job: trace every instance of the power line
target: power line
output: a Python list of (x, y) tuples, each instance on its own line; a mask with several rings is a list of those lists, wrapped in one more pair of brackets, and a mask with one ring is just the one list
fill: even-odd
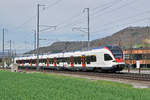
[[(118, 0), (118, 2), (115, 1), (107, 3), (101, 6), (101, 7), (100, 6), (96, 7), (91, 10), (97, 10), (98, 8), (99, 10), (96, 12), (95, 13), (89, 14), (93, 16), (92, 14), (97, 14), (97, 12), (99, 12), (99, 11), (103, 11), (109, 8), (111, 8), (115, 2), (115, 4), (120, 3), (122, 0)], [(72, 23), (70, 23), (63, 26), (62, 28), (65, 27), (72, 25)], [(112, 4), (108, 6), (107, 7), (101, 8), (101, 7), (106, 6), (107, 4)], [(73, 21), (74, 23), (75, 21), (77, 22), (76, 20), (75, 21)], [(101, 9), (99, 9), (100, 7)], [(83, 22), (81, 22), (79, 24)], [(76, 18), (76, 16), (75, 17)]]
[[(117, 26), (120, 26), (132, 24), (139, 22), (144, 22), (142, 21), (148, 20), (148, 18), (144, 18), (142, 19), (136, 20), (132, 22), (122, 24), (118, 25)], [(112, 26), (108, 28), (104, 28), (100, 30), (93, 32), (91, 33), (96, 33), (107, 30), (111, 29), (115, 27), (116, 27), (116, 25), (115, 25), (113, 26)]]
[(52, 4), (51, 4), (44, 9), (47, 9), (52, 8), (54, 6), (58, 4), (62, 1), (64, 0), (57, 0), (57, 1)]
[(132, 19), (133, 18), (137, 17), (138, 15), (138, 17), (141, 16), (145, 15), (146, 14), (150, 13), (150, 10), (140, 13), (137, 14), (132, 16), (128, 16), (128, 17), (121, 19), (123, 18), (120, 18), (111, 22), (103, 24), (102, 26), (114, 25), (113, 24), (113, 23), (117, 23), (121, 21), (127, 21)]
[(35, 15), (31, 17), (23, 23), (15, 28), (13, 29), (16, 30), (17, 30), (21, 28), (28, 23), (32, 21), (30, 20), (32, 20), (37, 16)]
[[(79, 14), (77, 14), (66, 20), (56, 25), (56, 26), (60, 26), (62, 25), (64, 26), (60, 27), (56, 29), (59, 30), (65, 27), (70, 26), (75, 22), (77, 23), (78, 21), (77, 20), (80, 20), (76, 18), (81, 18), (81, 15), (83, 14), (79, 13)], [(102, 7), (102, 6), (106, 6), (107, 4), (111, 4), (111, 6), (105, 7), (99, 10), (100, 12), (100, 10), (104, 10), (109, 8), (112, 7), (112, 6), (115, 2), (115, 5), (117, 1), (119, 1), (119, 2), (123, 0), (118, 0), (116, 1), (116, 0), (108, 3), (106, 3), (100, 7), (99, 6), (92, 9), (95, 10), (96, 10)], [(66, 23), (69, 22), (68, 24)], [(74, 20), (75, 18), (76, 20)], [(94, 12), (94, 14), (95, 14), (95, 13)], [(71, 21), (71, 22), (70, 23), (70, 21)], [(80, 23), (81, 23), (81, 22), (80, 21)]]
[(101, 8), (100, 10), (99, 7), (93, 8), (93, 10), (98, 10), (96, 12), (92, 13), (92, 17), (93, 16), (98, 13), (110, 8), (117, 4), (118, 4), (122, 1), (124, 0), (116, 0), (118, 1), (115, 0), (115, 1), (107, 3), (107, 4), (104, 4), (104, 7), (106, 5), (106, 7)]
[[(94, 15), (92, 17), (99, 17), (99, 16), (102, 16), (109, 13), (109, 14), (115, 11), (119, 10), (125, 7), (135, 3), (135, 1), (137, 2), (137, 0), (133, 0), (133, 1), (125, 3), (127, 3), (111, 10), (108, 10), (108, 11), (98, 14), (99, 12), (97, 12), (97, 14)], [(98, 15), (97, 15), (98, 14)]]
[[(12, 30), (17, 30), (21, 28), (25, 25), (31, 22), (36, 16), (37, 15), (34, 15), (28, 19), (24, 22)], [(45, 9), (48, 9), (56, 5), (61, 1), (63, 0), (57, 0), (57, 1), (52, 4), (51, 4), (44, 9), (43, 8), (43, 12)]]
[(113, 0), (113, 1), (100, 5), (92, 9), (92, 10), (96, 10), (102, 7), (104, 7), (111, 4), (111, 5), (115, 3), (117, 2), (115, 1), (123, 1), (121, 0)]
[[(58, 28), (55, 30), (59, 30), (65, 27), (72, 25), (73, 23), (74, 22), (78, 20), (77, 18), (81, 18), (82, 13), (81, 15), (81, 13), (77, 13), (76, 15), (71, 16), (71, 17), (66, 19), (60, 23), (56, 25)], [(66, 23), (69, 22), (68, 24)], [(59, 26), (60, 26), (61, 27), (59, 27)], [(53, 31), (53, 30), (52, 29), (52, 31)]]

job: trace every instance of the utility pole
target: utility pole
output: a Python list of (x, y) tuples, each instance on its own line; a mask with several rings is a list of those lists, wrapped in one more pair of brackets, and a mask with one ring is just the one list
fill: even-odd
[(86, 8), (85, 7), (84, 12), (85, 10), (86, 9), (87, 11), (87, 16), (88, 20), (87, 18), (88, 24), (87, 26), (88, 30), (88, 51), (90, 48), (90, 19), (89, 8)]
[(5, 31), (4, 27), (2, 31), (3, 35), (3, 40), (2, 38), (3, 42), (2, 40), (3, 46), (2, 44), (3, 48), (2, 46), (3, 50), (3, 57), (4, 55), (4, 37), (5, 39), (4, 35)]
[(3, 58), (2, 56), (3, 60), (3, 69), (4, 67), (4, 57), (5, 59), (4, 50), (4, 41), (5, 35), (4, 37), (5, 31), (4, 27), (2, 30), (3, 36), (2, 43), (3, 43), (2, 47), (3, 51)]
[(90, 22), (89, 13), (89, 8), (87, 8), (88, 16), (88, 49), (90, 49), (90, 27), (89, 24), (90, 26), (89, 20)]
[(39, 10), (40, 4), (38, 4), (37, 7), (37, 70), (40, 70), (39, 63)]
[(36, 30), (34, 30), (34, 50), (36, 50)]
[(36, 30), (37, 34), (37, 70), (40, 70), (39, 61), (39, 35), (40, 29), (39, 31), (40, 21), (40, 17), (39, 19), (40, 15), (40, 11), (39, 13), (40, 6), (46, 6), (44, 5), (37, 4), (37, 32)]
[(44, 25), (44, 27), (48, 27), (48, 28), (41, 30), (40, 29), (40, 11), (39, 11), (41, 6), (45, 6), (46, 5), (37, 4), (37, 30), (36, 31), (37, 37), (36, 41), (37, 39), (36, 43), (37, 42), (36, 46), (37, 44), (37, 70), (40, 70), (39, 61), (39, 39), (40, 41), (39, 36), (40, 32), (43, 31), (50, 29), (50, 27), (52, 27), (56, 28), (56, 26), (50, 26)]
[(8, 56), (9, 60), (8, 59), (9, 62), (9, 66), (12, 62), (12, 42), (13, 41), (9, 40), (9, 58)]
[(10, 41), (10, 58), (12, 56), (12, 52), (11, 47), (12, 46), (11, 43), (12, 41), (10, 39), (9, 43)]

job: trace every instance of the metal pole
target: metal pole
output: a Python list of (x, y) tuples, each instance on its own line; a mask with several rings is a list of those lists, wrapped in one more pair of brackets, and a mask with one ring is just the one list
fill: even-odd
[(89, 15), (90, 17), (89, 12), (89, 8), (87, 8), (88, 18), (88, 51), (90, 48), (90, 20)]
[(10, 39), (9, 44), (9, 55), (8, 59), (9, 57), (8, 62), (9, 60), (8, 65), (10, 65), (12, 61), (11, 58), (12, 60), (12, 56), (11, 43), (12, 41)]
[(3, 46), (2, 44), (3, 52), (3, 58), (2, 56), (3, 60), (3, 69), (4, 67), (4, 57), (5, 59), (4, 55), (5, 57), (4, 52), (4, 37), (5, 39), (4, 35), (5, 31), (4, 27), (2, 31), (3, 35), (3, 40), (2, 38), (3, 42), (2, 40)]
[(11, 52), (11, 39), (10, 42), (10, 58), (12, 53)]
[(34, 30), (34, 50), (36, 50), (36, 30)]
[(40, 70), (39, 61), (39, 10), (40, 4), (38, 4), (37, 7), (37, 70)]

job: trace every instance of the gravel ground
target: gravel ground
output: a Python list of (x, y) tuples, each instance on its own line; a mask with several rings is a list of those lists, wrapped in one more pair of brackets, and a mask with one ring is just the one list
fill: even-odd
[[(150, 70), (141, 70), (140, 73), (143, 74), (150, 74)], [(130, 73), (139, 73), (139, 70), (130, 70)], [(124, 70), (121, 72), (128, 72), (128, 70)]]

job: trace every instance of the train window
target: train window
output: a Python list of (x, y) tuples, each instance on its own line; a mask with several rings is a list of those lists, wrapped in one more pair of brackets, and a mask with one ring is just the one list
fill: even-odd
[(63, 62), (67, 62), (67, 58), (63, 58)]
[(104, 61), (108, 61), (113, 60), (111, 56), (108, 54), (104, 54)]
[(97, 56), (93, 55), (91, 57), (91, 62), (96, 62), (96, 57)]
[(52, 57), (49, 61), (51, 65), (52, 63), (53, 65), (54, 60)]
[(50, 60), (52, 59), (49, 59), (49, 63), (50, 65), (52, 61)]
[(77, 57), (77, 63), (80, 64), (81, 64), (81, 57)]
[(57, 58), (57, 62), (56, 60), (57, 64), (59, 64), (60, 60), (60, 58)]
[(17, 60), (16, 63), (19, 64), (20, 62), (20, 60)]
[(31, 60), (27, 60), (27, 63), (31, 63)]
[(69, 57), (65, 58), (67, 59), (67, 63), (70, 64), (70, 58)]
[(59, 61), (57, 61), (57, 64), (59, 64)]
[(32, 64), (35, 64), (36, 60), (34, 58), (32, 61)]
[(74, 61), (76, 65), (77, 63), (77, 57), (74, 57)]
[(47, 64), (47, 59), (43, 59), (43, 63)]
[(29, 62), (29, 64), (33, 63), (31, 61), (33, 60), (28, 60)]
[(24, 60), (24, 63), (29, 63), (29, 60)]
[(42, 63), (42, 59), (39, 59), (39, 63)]
[(86, 60), (87, 64), (90, 64), (91, 60), (91, 56), (86, 56)]
[(54, 64), (54, 57), (52, 60), (52, 64)]
[(63, 62), (63, 59), (65, 58), (60, 58), (60, 62)]
[(26, 62), (26, 60), (22, 60), (22, 63), (25, 64)]

